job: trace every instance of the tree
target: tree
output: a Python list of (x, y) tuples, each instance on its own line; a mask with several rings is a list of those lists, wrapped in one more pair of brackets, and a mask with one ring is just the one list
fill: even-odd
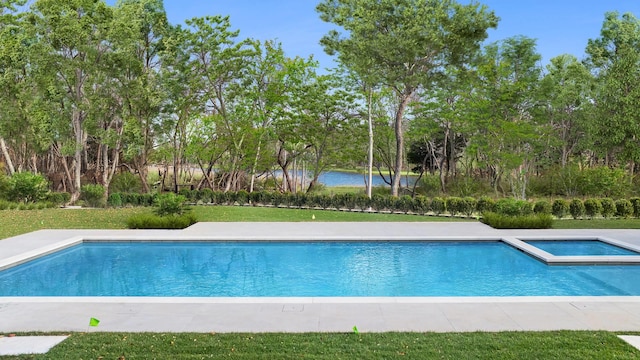
[(585, 65), (580, 62), (572, 55), (565, 54), (552, 58), (547, 66), (547, 72), (542, 81), (544, 99), (545, 115), (549, 120), (553, 137), (549, 142), (548, 152), (559, 149), (547, 155), (553, 163), (559, 158), (561, 167), (567, 166), (571, 155), (582, 149), (586, 146), (585, 139), (589, 130), (589, 121), (590, 115), (593, 111), (593, 98), (594, 78)]
[(96, 88), (96, 74), (102, 65), (103, 56), (109, 49), (108, 34), (110, 30), (113, 13), (111, 8), (101, 1), (89, 0), (71, 0), (67, 1), (49, 0), (38, 0), (34, 5), (34, 15), (33, 19), (39, 39), (43, 46), (40, 58), (36, 60), (41, 68), (51, 76), (48, 91), (56, 95), (59, 104), (58, 111), (61, 117), (66, 119), (73, 137), (71, 145), (73, 155), (72, 172), (72, 203), (80, 197), (81, 176), (87, 160), (86, 151), (87, 134), (84, 129), (90, 107), (89, 94)]
[(636, 105), (640, 102), (640, 86), (637, 80), (640, 76), (640, 21), (632, 13), (626, 13), (621, 16), (616, 12), (607, 12), (605, 18), (599, 38), (589, 40), (586, 51), (588, 55), (587, 63), (592, 67), (598, 79), (597, 95), (595, 97), (598, 119), (597, 126), (594, 130), (600, 135), (601, 146), (606, 149), (605, 162), (609, 163), (615, 153), (622, 161), (631, 162), (631, 170), (640, 159), (640, 114)]
[(507, 176), (514, 197), (525, 198), (529, 173), (537, 150), (540, 128), (536, 124), (538, 103), (539, 86), (541, 70), (538, 65), (540, 56), (535, 49), (535, 40), (520, 36), (486, 46), (478, 67), (478, 72), (480, 83), (478, 91), (474, 92), (473, 109), (472, 113), (477, 131), (470, 140), (469, 150), (477, 156), (484, 158), (485, 165), (491, 168), (493, 186), (497, 193), (503, 174)]
[(396, 154), (392, 188), (392, 194), (397, 197), (403, 168), (404, 148), (404, 122), (405, 111), (418, 88), (430, 86), (441, 78), (444, 65), (461, 65), (466, 63), (487, 35), (487, 29), (497, 26), (498, 18), (484, 6), (477, 4), (462, 5), (452, 0), (385, 0), (377, 1), (355, 0), (325, 0), (316, 7), (323, 21), (335, 23), (346, 31), (344, 36), (335, 30), (324, 36), (321, 42), (329, 54), (337, 54), (340, 61), (373, 84), (382, 84), (393, 89), (399, 98), (394, 119), (394, 129), (396, 137)]

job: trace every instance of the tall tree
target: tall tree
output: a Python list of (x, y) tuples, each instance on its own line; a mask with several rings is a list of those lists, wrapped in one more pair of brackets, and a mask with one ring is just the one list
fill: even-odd
[(484, 6), (476, 3), (463, 5), (451, 0), (384, 0), (378, 1), (356, 0), (325, 0), (316, 7), (322, 19), (342, 27), (346, 34), (333, 30), (322, 38), (321, 42), (329, 54), (337, 53), (340, 60), (373, 83), (379, 83), (394, 89), (398, 99), (397, 108), (394, 119), (394, 129), (396, 136), (396, 154), (392, 190), (394, 196), (398, 195), (404, 156), (404, 130), (405, 110), (420, 86), (429, 86), (439, 80), (446, 65), (464, 65), (487, 36), (487, 29), (497, 26), (498, 18)]
[(102, 64), (103, 57), (109, 46), (108, 35), (113, 15), (112, 10), (103, 1), (93, 0), (71, 0), (67, 1), (49, 0), (38, 0), (34, 5), (34, 20), (38, 35), (46, 50), (39, 61), (41, 66), (54, 75), (50, 91), (59, 95), (59, 113), (67, 120), (73, 135), (72, 202), (79, 198), (83, 165), (86, 169), (86, 148), (87, 134), (84, 129), (90, 106), (89, 94), (95, 89), (96, 73)]
[(620, 161), (629, 162), (632, 170), (640, 159), (640, 113), (637, 106), (640, 101), (640, 85), (637, 80), (640, 76), (640, 20), (630, 13), (626, 13), (621, 16), (616, 12), (607, 12), (605, 18), (599, 38), (589, 40), (587, 50), (588, 57), (587, 61), (592, 67), (597, 75), (599, 85), (597, 89), (596, 102), (598, 118), (596, 130), (601, 138), (601, 146), (606, 149), (605, 160), (608, 164), (616, 153)]

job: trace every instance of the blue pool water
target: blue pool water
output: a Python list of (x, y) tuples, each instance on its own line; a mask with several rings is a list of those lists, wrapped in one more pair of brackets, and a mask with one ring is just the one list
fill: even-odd
[(501, 242), (478, 243), (456, 242), (389, 242), (247, 243), (130, 243), (85, 243), (31, 262), (0, 272), (0, 296), (157, 296), (170, 297), (189, 296), (254, 297), (337, 296), (562, 296), (599, 295), (640, 295), (640, 266), (548, 266)]
[(553, 255), (560, 256), (582, 256), (601, 255), (614, 256), (625, 255), (638, 256), (640, 253), (625, 249), (605, 242), (594, 240), (566, 240), (558, 241), (546, 240), (548, 241), (541, 240), (531, 241), (527, 240), (526, 243), (532, 245)]

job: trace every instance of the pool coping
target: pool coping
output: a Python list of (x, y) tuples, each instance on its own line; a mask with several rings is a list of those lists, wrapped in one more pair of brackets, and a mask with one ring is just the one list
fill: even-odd
[[(361, 332), (409, 331), (459, 332), (476, 331), (604, 330), (611, 331), (640, 331), (640, 296), (609, 296), (521, 297), (335, 297), (246, 298), (60, 297), (0, 297), (0, 332), (47, 331), (204, 332), (349, 332), (356, 324)], [(37, 250), (50, 251), (57, 246), (70, 246), (85, 239), (128, 238), (134, 240), (157, 238), (173, 239), (177, 236), (188, 239), (216, 238), (220, 239), (283, 238), (273, 234), (286, 234), (285, 239), (296, 240), (302, 237), (316, 240), (329, 238), (358, 240), (376, 238), (389, 240), (389, 235), (398, 239), (412, 240), (433, 237), (453, 239), (483, 238), (493, 241), (497, 239), (554, 238), (565, 236), (569, 238), (609, 238), (635, 247), (640, 246), (640, 230), (590, 230), (498, 231), (477, 223), (304, 223), (203, 223), (183, 231), (79, 230), (44, 230), (0, 241), (0, 263), (5, 263), (9, 258), (18, 259), (16, 255), (35, 254)], [(87, 327), (89, 317), (99, 318), (101, 322), (98, 328)]]

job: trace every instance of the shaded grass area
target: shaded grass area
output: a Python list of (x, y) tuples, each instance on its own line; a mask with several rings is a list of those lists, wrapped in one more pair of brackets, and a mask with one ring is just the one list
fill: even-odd
[(576, 220), (562, 219), (564, 220), (555, 220), (552, 227), (554, 229), (640, 229), (640, 219), (608, 219)]
[[(133, 215), (151, 213), (151, 208), (120, 208), (118, 209), (54, 209), (32, 210), (8, 210), (0, 211), (0, 239), (18, 235), (42, 229), (124, 229), (128, 218)], [(300, 222), (304, 221), (335, 222), (361, 222), (365, 221), (380, 222), (390, 222), (459, 221), (464, 219), (396, 214), (383, 214), (295, 209), (229, 206), (194, 206), (193, 211), (198, 221), (217, 222)]]
[(602, 332), (559, 331), (555, 332), (452, 333), (374, 333), (346, 334), (324, 333), (288, 334), (261, 334), (125, 333), (76, 333), (45, 355), (31, 355), (14, 357), (0, 356), (0, 359), (195, 359), (213, 359), (220, 358), (243, 359), (387, 359), (395, 358), (416, 359), (639, 359), (640, 352), (620, 339), (614, 333)]

